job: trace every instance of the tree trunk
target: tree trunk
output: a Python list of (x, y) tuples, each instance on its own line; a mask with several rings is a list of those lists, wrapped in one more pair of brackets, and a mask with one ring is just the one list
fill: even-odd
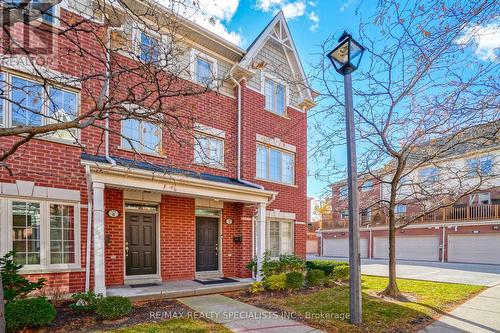
[(389, 280), (388, 284), (386, 288), (382, 293), (382, 294), (392, 298), (399, 298), (400, 294), (399, 288), (398, 288), (396, 280), (396, 233), (394, 217), (394, 213), (390, 212), (389, 231)]
[(6, 328), (5, 327), (6, 323), (5, 325), (4, 306), (4, 299), (3, 288), (2, 279), (0, 275), (0, 333), (4, 333)]

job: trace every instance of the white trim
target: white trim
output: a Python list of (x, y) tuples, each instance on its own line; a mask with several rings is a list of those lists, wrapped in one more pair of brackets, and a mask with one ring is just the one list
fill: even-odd
[(217, 86), (218, 76), (218, 64), (217, 59), (203, 52), (191, 47), (190, 62), (190, 74), (191, 81), (197, 84), (203, 84), (196, 80), (196, 59), (198, 58), (207, 62), (211, 64), (211, 69), (213, 77), (212, 78), (212, 82), (209, 86), (212, 88)]
[(80, 192), (81, 191), (40, 186), (34, 186), (35, 182), (16, 180), (16, 183), (0, 183), (0, 195), (18, 198), (28, 198), (32, 200), (37, 199), (48, 200), (57, 200), (73, 202), (80, 202)]
[(295, 153), (297, 152), (296, 146), (284, 142), (279, 138), (277, 137), (273, 138), (267, 137), (263, 135), (257, 133), (256, 136), (256, 141), (259, 142), (269, 145), (273, 146), (280, 149)]
[(296, 215), (295, 213), (287, 212), (282, 212), (278, 209), (273, 209), (275, 210), (266, 210), (266, 218), (269, 219), (269, 218), (280, 219), (294, 220), (296, 219)]
[(223, 139), (225, 139), (226, 135), (225, 131), (212, 127), (198, 123), (194, 123), (194, 130), (201, 133), (216, 137)]

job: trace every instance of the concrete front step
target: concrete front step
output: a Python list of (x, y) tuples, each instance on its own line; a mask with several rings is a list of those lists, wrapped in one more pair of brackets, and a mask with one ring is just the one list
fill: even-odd
[(214, 294), (247, 289), (255, 281), (252, 279), (234, 279), (239, 281), (219, 284), (206, 285), (190, 280), (180, 281), (164, 282), (157, 286), (153, 286), (133, 288), (128, 286), (111, 287), (107, 289), (107, 296), (122, 296), (127, 297), (134, 301), (143, 301), (168, 298), (176, 298)]

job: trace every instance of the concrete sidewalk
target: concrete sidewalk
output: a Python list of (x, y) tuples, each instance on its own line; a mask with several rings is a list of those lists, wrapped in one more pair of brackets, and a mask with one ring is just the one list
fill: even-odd
[(285, 331), (288, 333), (317, 333), (324, 332), (293, 320), (285, 318), (280, 314), (258, 308), (221, 295), (209, 295), (205, 296), (198, 296), (178, 299), (178, 300), (214, 322), (222, 324), (234, 332), (251, 332), (276, 333)]
[(466, 332), (475, 333), (487, 333), (500, 332), (500, 284), (483, 292), (477, 296), (463, 304), (450, 313), (442, 317), (437, 321), (418, 333), (462, 333)]

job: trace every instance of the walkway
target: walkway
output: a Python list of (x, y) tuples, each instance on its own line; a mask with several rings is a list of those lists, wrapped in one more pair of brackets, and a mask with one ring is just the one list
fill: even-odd
[(272, 333), (276, 332), (299, 333), (320, 333), (321, 331), (305, 325), (291, 319), (285, 318), (279, 314), (261, 309), (232, 299), (221, 295), (209, 295), (205, 296), (199, 296), (179, 299), (178, 300), (214, 322), (222, 324), (234, 332), (253, 332)]
[(500, 332), (500, 284), (487, 290), (460, 306), (450, 313), (442, 317), (437, 321), (430, 325), (419, 333), (483, 333), (496, 333)]

